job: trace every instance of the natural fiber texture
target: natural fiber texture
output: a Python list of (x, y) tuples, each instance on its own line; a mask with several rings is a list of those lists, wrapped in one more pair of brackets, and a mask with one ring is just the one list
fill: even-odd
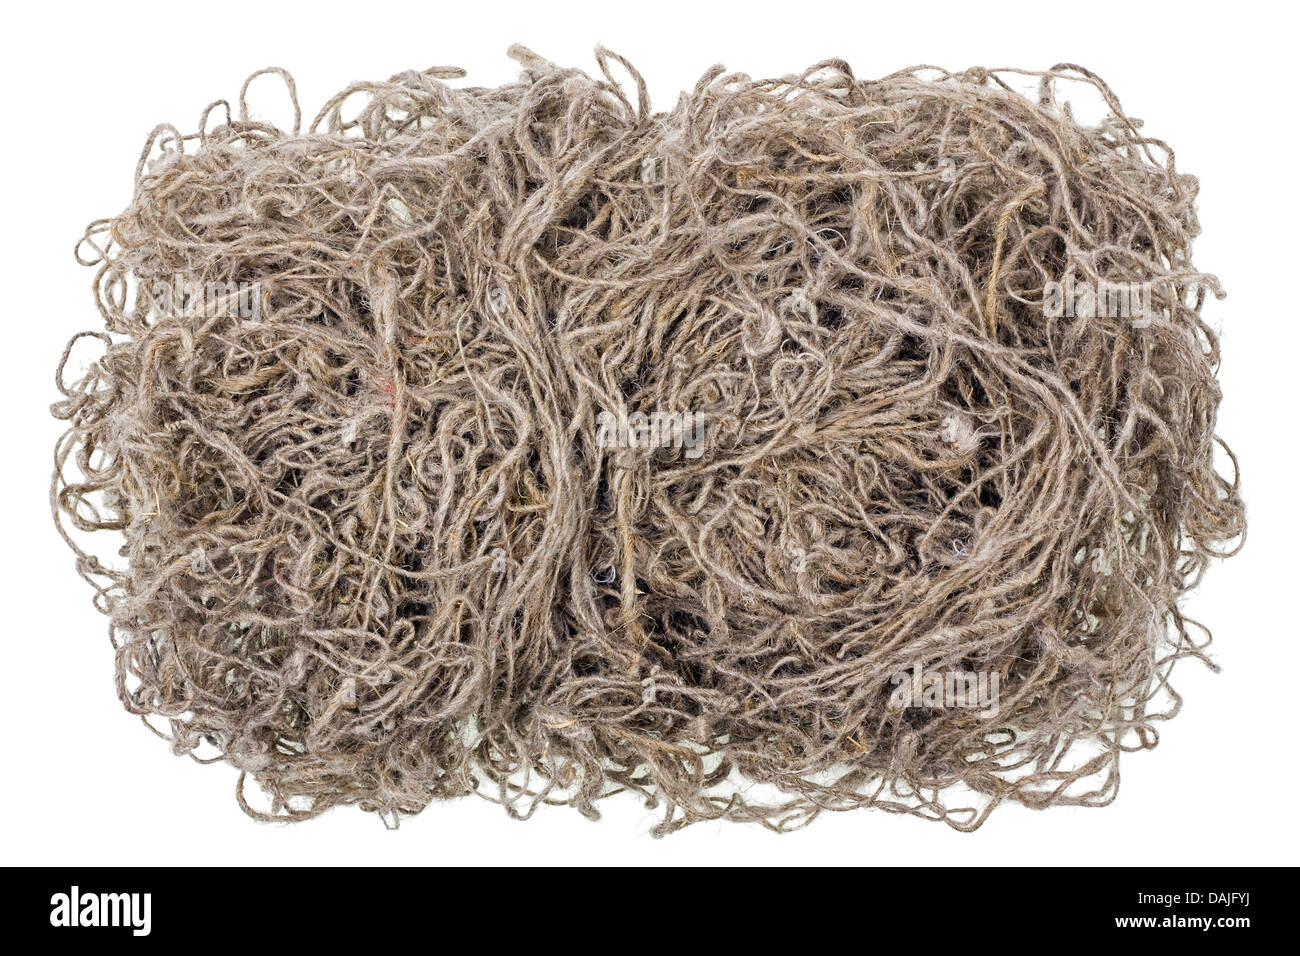
[[(192, 136), (162, 125), (149, 140), (129, 208), (90, 227), (77, 255), (95, 267), (104, 355), (54, 408), (71, 426), (56, 450), (55, 512), (76, 529), (123, 532), (125, 567), (109, 569), (66, 532), (113, 625), (119, 694), (132, 713), (165, 717), (178, 754), (205, 744), (259, 782), (272, 800), (264, 815), (299, 820), (341, 803), (396, 817), (475, 791), (526, 817), (540, 802), (566, 802), (595, 817), (598, 797), (629, 789), (663, 810), (657, 832), (720, 817), (789, 829), (825, 810), (877, 805), (974, 829), (997, 803), (1103, 805), (1114, 797), (1120, 751), (1155, 746), (1154, 722), (1178, 709), (1166, 677), (1175, 659), (1205, 654), (1177, 602), (1245, 523), (1236, 483), (1215, 473), (1218, 344), (1199, 312), (1218, 282), (1190, 265), (1196, 186), (1091, 72), (1065, 64), (1046, 73), (920, 68), (862, 82), (839, 60), (772, 82), (711, 69), (670, 113), (651, 113), (642, 79), (618, 55), (598, 50), (603, 81), (512, 48), (523, 77), (502, 89), (455, 89), (445, 67), (352, 86), (328, 101), (306, 133), (277, 128), (215, 103)], [(924, 670), (998, 675), (998, 710), (890, 705), (893, 675)], [(1065, 279), (1149, 284), (1153, 318), (1046, 314), (1045, 288)], [(708, 425), (700, 448), (609, 447), (597, 438), (599, 414), (698, 413)], [(181, 283), (253, 283), (257, 314), (162, 305)], [(1114, 115), (1098, 127), (1081, 126), (1056, 96), (1063, 79), (1096, 89)], [(1026, 75), (1042, 77), (1036, 99), (1012, 90)], [(631, 72), (627, 95), (610, 75), (615, 62)]]

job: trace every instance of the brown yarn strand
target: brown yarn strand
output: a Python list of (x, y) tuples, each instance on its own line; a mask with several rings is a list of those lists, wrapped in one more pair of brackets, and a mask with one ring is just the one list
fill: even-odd
[[(1093, 73), (1066, 63), (1045, 71), (916, 68), (864, 82), (838, 59), (771, 81), (711, 68), (670, 113), (652, 113), (644, 81), (622, 57), (598, 49), (601, 80), (512, 47), (522, 77), (498, 89), (453, 87), (462, 71), (440, 67), (350, 86), (329, 100), (304, 132), (292, 77), (277, 68), (296, 117), (290, 132), (249, 116), (250, 87), (204, 111), (197, 134), (162, 125), (149, 138), (128, 209), (87, 229), (77, 259), (91, 267), (103, 329), (87, 333), (104, 353), (70, 386), (60, 363), (54, 514), (111, 625), (120, 698), (183, 752), (240, 768), (239, 805), (257, 818), (298, 820), (350, 803), (395, 822), (436, 800), (477, 793), (526, 818), (541, 804), (567, 804), (594, 818), (600, 798), (630, 790), (660, 810), (656, 834), (720, 817), (790, 830), (826, 811), (878, 806), (974, 830), (999, 803), (1105, 805), (1116, 795), (1120, 753), (1157, 745), (1156, 723), (1179, 710), (1168, 672), (1181, 657), (1206, 658), (1209, 633), (1179, 612), (1178, 600), (1245, 537), (1234, 458), (1216, 439), (1218, 342), (1200, 312), (1219, 282), (1191, 265), (1197, 186)], [(1001, 690), (996, 711), (891, 701), (896, 674), (995, 674)], [(1152, 298), (1148, 320), (1046, 309), (1048, 283), (1142, 283)], [(694, 415), (705, 424), (699, 446), (600, 441), (600, 416)], [(1112, 115), (1084, 126), (1056, 96), (1064, 82), (1099, 93)], [(93, 556), (84, 531), (124, 537), (118, 563)], [(1012, 88), (1037, 76), (1037, 99)], [(267, 799), (245, 799), (248, 776)]]

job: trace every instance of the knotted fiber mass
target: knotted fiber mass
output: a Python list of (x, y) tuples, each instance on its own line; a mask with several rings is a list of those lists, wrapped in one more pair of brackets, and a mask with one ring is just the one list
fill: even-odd
[[(1209, 642), (1177, 601), (1245, 529), (1237, 483), (1215, 472), (1218, 345), (1200, 310), (1219, 283), (1191, 265), (1196, 185), (1091, 72), (1065, 64), (1045, 73), (919, 68), (864, 82), (838, 59), (776, 81), (710, 70), (670, 113), (652, 113), (642, 78), (619, 56), (599, 50), (600, 80), (513, 47), (524, 73), (501, 89), (453, 87), (461, 72), (441, 67), (345, 88), (302, 133), (294, 83), (292, 130), (251, 119), (244, 102), (209, 106), (194, 135), (159, 126), (142, 158), (130, 207), (90, 226), (77, 254), (94, 273), (103, 355), (53, 408), (70, 426), (56, 449), (55, 513), (113, 628), (119, 696), (184, 752), (214, 754), (241, 768), (239, 803), (253, 815), (296, 820), (348, 803), (395, 820), (441, 798), (479, 793), (526, 817), (541, 803), (567, 803), (594, 817), (598, 798), (627, 789), (662, 809), (657, 833), (715, 817), (794, 828), (825, 810), (874, 806), (975, 828), (998, 803), (1101, 805), (1114, 798), (1120, 752), (1156, 745), (1154, 722), (1177, 711), (1168, 670)], [(1097, 91), (1110, 116), (1084, 126), (1056, 96), (1064, 81)], [(94, 529), (123, 534), (122, 560), (104, 563), (82, 548)], [(270, 797), (265, 811), (244, 802), (247, 775)], [(977, 707), (950, 695), (953, 686), (982, 689)], [(1015, 91), (1026, 76), (1039, 78), (1036, 97)]]

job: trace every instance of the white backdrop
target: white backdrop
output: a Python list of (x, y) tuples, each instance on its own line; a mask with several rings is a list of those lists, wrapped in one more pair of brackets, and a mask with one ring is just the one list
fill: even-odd
[[(1296, 131), (1291, 28), (1270, 21), (1278, 6), (1000, 3), (869, 4), (858, 0), (801, 4), (611, 3), (224, 3), (216, 7), (170, 2), (64, 7), (51, 4), (13, 6), (6, 14), (4, 181), (4, 406), (10, 413), (0, 466), (8, 547), (3, 550), (4, 655), (0, 677), (0, 862), (35, 864), (370, 864), (529, 863), (1204, 864), (1296, 862), (1297, 612), (1295, 489), (1290, 485), (1300, 430), (1290, 389), (1300, 384), (1296, 358)], [(71, 252), (87, 221), (120, 212), (130, 197), (134, 165), (149, 129), (165, 120), (189, 131), (210, 100), (235, 97), (246, 74), (271, 64), (295, 75), (305, 114), (346, 83), (441, 64), (466, 67), (472, 85), (500, 85), (518, 72), (504, 50), (519, 41), (554, 61), (596, 71), (591, 49), (599, 42), (626, 56), (644, 73), (657, 107), (667, 109), (714, 62), (762, 76), (789, 74), (832, 55), (847, 59), (862, 78), (916, 64), (1048, 67), (1065, 60), (1100, 73), (1150, 132), (1175, 146), (1179, 168), (1200, 175), (1202, 226), (1194, 261), (1223, 280), (1230, 297), (1206, 308), (1223, 333), (1221, 433), (1241, 458), (1251, 528), (1243, 554), (1214, 567), (1186, 609), (1212, 627), (1219, 675), (1184, 660), (1173, 681), (1186, 703), (1155, 751), (1125, 755), (1119, 799), (1107, 809), (998, 810), (975, 835), (958, 834), (941, 825), (869, 811), (822, 816), (809, 830), (778, 837), (755, 826), (704, 823), (661, 841), (646, 836), (654, 815), (631, 797), (606, 801), (604, 821), (593, 824), (568, 808), (544, 809), (529, 823), (512, 822), (498, 807), (477, 799), (435, 805), (388, 833), (376, 817), (345, 807), (304, 825), (260, 825), (243, 816), (233, 799), (236, 770), (179, 758), (122, 709), (114, 693), (107, 631), (52, 524), (46, 502), (55, 436), (53, 369), (67, 337), (98, 322), (90, 294), (91, 271), (75, 265)], [(288, 112), (282, 93), (269, 81), (252, 107), (273, 120)]]

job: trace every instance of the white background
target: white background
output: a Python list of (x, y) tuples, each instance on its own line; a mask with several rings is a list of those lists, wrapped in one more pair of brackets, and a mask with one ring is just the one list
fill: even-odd
[[(4, 531), (0, 681), (0, 862), (36, 864), (732, 863), (1001, 864), (1202, 864), (1296, 862), (1297, 658), (1300, 587), (1294, 470), (1300, 468), (1296, 308), (1297, 256), (1295, 35), (1280, 5), (1077, 4), (670, 3), (648, 0), (595, 3), (250, 3), (170, 3), (11, 5), (6, 11), (3, 166), (3, 407), (7, 413), (0, 453)], [(164, 120), (190, 131), (207, 102), (235, 97), (246, 74), (271, 64), (294, 73), (306, 115), (347, 82), (442, 64), (466, 67), (472, 85), (498, 85), (518, 72), (504, 51), (516, 41), (557, 62), (596, 72), (591, 50), (599, 42), (627, 56), (646, 76), (657, 107), (667, 109), (715, 61), (756, 76), (784, 75), (837, 55), (867, 79), (918, 63), (1045, 68), (1072, 61), (1100, 73), (1150, 132), (1175, 146), (1179, 168), (1202, 180), (1197, 266), (1220, 275), (1230, 295), (1206, 313), (1222, 330), (1224, 399), (1219, 430), (1242, 459), (1251, 531), (1243, 554), (1214, 567), (1186, 609), (1213, 628), (1220, 675), (1185, 660), (1174, 677), (1186, 705), (1155, 751), (1125, 755), (1119, 799), (1107, 809), (997, 810), (975, 835), (874, 811), (824, 815), (807, 830), (779, 837), (747, 824), (701, 824), (662, 841), (649, 838), (652, 814), (631, 797), (606, 801), (604, 821), (592, 824), (568, 808), (547, 808), (524, 824), (477, 798), (434, 805), (393, 832), (353, 807), (293, 826), (254, 824), (234, 804), (235, 769), (180, 759), (122, 709), (114, 693), (107, 631), (51, 522), (46, 497), (58, 424), (48, 416), (57, 357), (70, 334), (96, 325), (89, 271), (75, 265), (71, 252), (87, 221), (118, 213), (129, 200), (134, 166), (148, 130)], [(272, 82), (253, 109), (273, 120), (288, 112)]]

